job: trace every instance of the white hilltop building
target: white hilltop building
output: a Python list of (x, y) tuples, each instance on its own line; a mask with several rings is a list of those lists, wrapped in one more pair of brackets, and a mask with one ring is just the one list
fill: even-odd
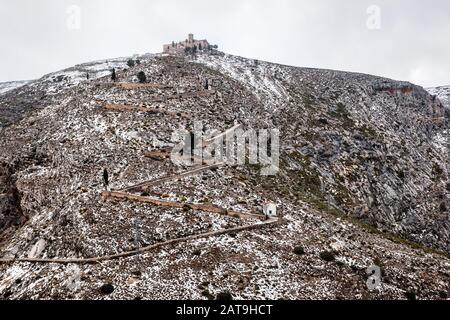
[(277, 217), (277, 205), (273, 202), (269, 201), (265, 201), (263, 205), (263, 211), (264, 215), (270, 218), (274, 218)]

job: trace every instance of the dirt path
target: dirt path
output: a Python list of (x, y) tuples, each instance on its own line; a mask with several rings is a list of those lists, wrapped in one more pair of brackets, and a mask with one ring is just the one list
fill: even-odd
[(200, 204), (186, 203), (171, 201), (166, 201), (155, 199), (148, 197), (139, 196), (127, 193), (121, 192), (103, 192), (101, 197), (108, 198), (115, 198), (124, 199), (137, 202), (153, 204), (153, 205), (165, 207), (185, 208), (218, 214), (243, 219), (262, 219), (266, 216), (259, 214), (247, 212), (241, 212), (230, 210), (212, 205)]
[(83, 258), (72, 258), (50, 259), (27, 258), (7, 259), (0, 259), (0, 263), (13, 263), (17, 262), (40, 263), (71, 264), (69, 263), (82, 264), (87, 264), (98, 263), (104, 261), (109, 261), (139, 255), (149, 251), (173, 244), (204, 238), (212, 237), (232, 233), (257, 229), (271, 225), (276, 225), (282, 222), (277, 219), (272, 219), (260, 223), (246, 226), (242, 226), (233, 228), (209, 232), (170, 240), (131, 251), (124, 252), (119, 254), (102, 256), (103, 257)]
[(102, 108), (106, 111), (121, 112), (143, 112), (153, 114), (164, 114), (173, 117), (179, 117), (189, 119), (190, 117), (187, 113), (175, 112), (168, 111), (160, 109), (147, 107), (133, 106), (122, 104), (103, 104)]
[(140, 184), (135, 185), (119, 190), (124, 192), (126, 191), (139, 190), (145, 187), (156, 186), (168, 181), (175, 180), (192, 176), (201, 173), (201, 172), (213, 169), (218, 168), (224, 165), (223, 163), (216, 163), (218, 164), (213, 164), (199, 167), (185, 172), (170, 176), (160, 178), (140, 183)]

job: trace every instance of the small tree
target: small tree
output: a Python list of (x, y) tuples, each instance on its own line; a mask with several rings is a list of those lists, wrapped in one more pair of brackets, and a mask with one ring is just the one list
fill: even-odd
[(131, 68), (135, 66), (135, 61), (131, 59), (127, 61), (127, 65)]
[(145, 83), (147, 80), (145, 73), (142, 71), (140, 71), (137, 76), (138, 79), (140, 83)]
[(142, 64), (141, 63), (141, 62), (138, 58), (136, 61), (137, 66), (138, 65)]
[(114, 81), (115, 82), (117, 78), (115, 68), (112, 69), (112, 73), (111, 77), (112, 81)]

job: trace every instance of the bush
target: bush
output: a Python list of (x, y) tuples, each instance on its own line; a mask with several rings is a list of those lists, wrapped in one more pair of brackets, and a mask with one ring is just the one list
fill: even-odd
[(440, 180), (443, 173), (443, 169), (441, 168), (439, 164), (435, 163), (433, 163), (432, 172), (433, 176), (433, 180), (435, 181), (439, 181)]
[(114, 286), (112, 284), (108, 283), (103, 285), (99, 289), (101, 293), (105, 295), (109, 295), (109, 294), (113, 293), (114, 289)]
[(302, 246), (298, 246), (294, 248), (293, 253), (297, 255), (304, 255), (305, 253), (305, 251), (303, 247)]
[(127, 61), (127, 65), (131, 68), (135, 66), (135, 61), (131, 59)]
[(140, 83), (145, 83), (147, 80), (145, 73), (142, 71), (140, 72), (139, 72), (137, 76)]
[(233, 297), (231, 293), (227, 291), (219, 293), (216, 297), (216, 300), (223, 301), (228, 301), (233, 300)]
[(417, 300), (417, 296), (415, 291), (413, 290), (408, 290), (405, 294), (406, 298), (409, 300)]
[(325, 251), (320, 253), (320, 258), (325, 261), (327, 262), (331, 262), (335, 260), (335, 252), (329, 251)]
[(117, 78), (115, 68), (113, 68), (112, 71), (111, 77), (112, 81), (114, 81), (115, 82)]

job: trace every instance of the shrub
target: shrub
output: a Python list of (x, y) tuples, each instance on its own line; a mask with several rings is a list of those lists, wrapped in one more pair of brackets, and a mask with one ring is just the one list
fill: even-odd
[(405, 292), (405, 295), (408, 300), (417, 300), (417, 296), (415, 291), (413, 290), (407, 290), (409, 291)]
[(135, 66), (135, 61), (131, 59), (127, 61), (127, 65), (131, 68)]
[(433, 163), (432, 172), (433, 176), (433, 180), (435, 181), (439, 181), (440, 180), (443, 173), (443, 169), (437, 163)]
[(223, 301), (228, 301), (233, 300), (233, 298), (232, 294), (228, 291), (227, 291), (219, 293), (216, 297), (216, 300)]
[(304, 255), (305, 253), (305, 251), (303, 247), (302, 246), (298, 246), (294, 248), (293, 253), (297, 255)]
[(324, 251), (320, 253), (320, 258), (325, 261), (327, 262), (331, 262), (335, 260), (335, 253), (331, 251)]
[(114, 286), (112, 284), (108, 283), (103, 285), (100, 287), (100, 292), (103, 294), (108, 295), (112, 293), (113, 293), (114, 289)]
[(145, 83), (147, 80), (145, 73), (142, 71), (140, 72), (139, 72), (137, 76), (140, 83)]

